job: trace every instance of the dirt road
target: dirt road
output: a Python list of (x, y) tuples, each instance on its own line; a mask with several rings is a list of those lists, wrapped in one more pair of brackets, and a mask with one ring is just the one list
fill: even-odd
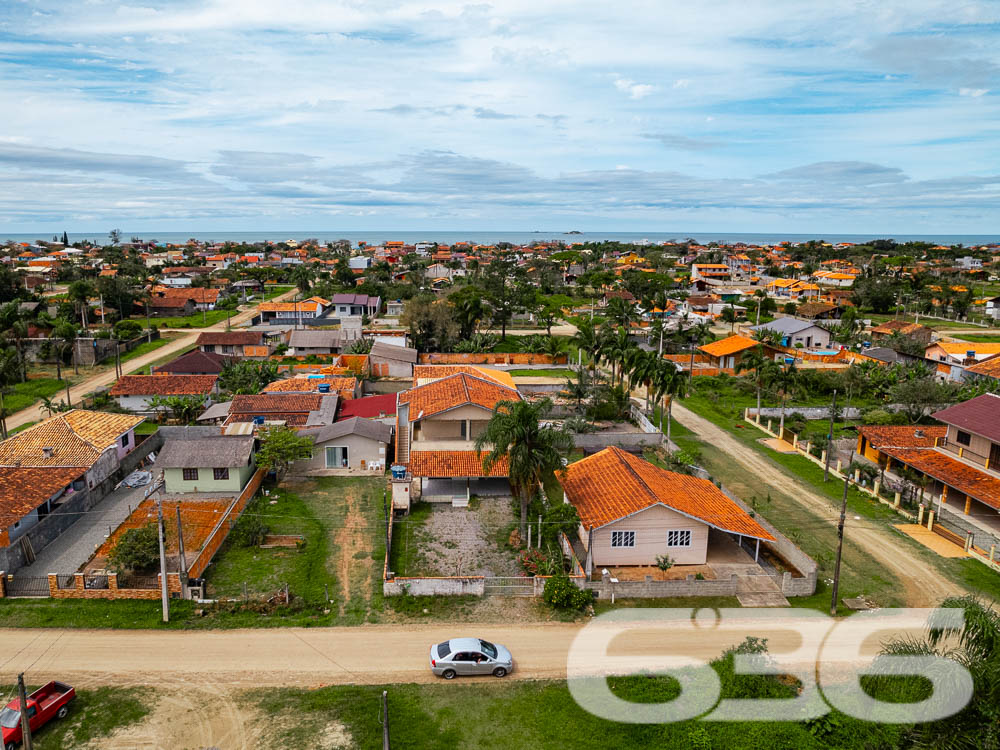
[[(927, 562), (914, 553), (891, 532), (866, 519), (856, 520), (850, 517), (848, 521), (850, 537), (861, 546), (882, 565), (900, 579), (906, 590), (906, 605), (913, 607), (935, 606), (943, 598), (969, 593), (961, 587), (928, 566)], [(803, 482), (785, 473), (779, 466), (733, 437), (729, 433), (684, 407), (681, 402), (673, 405), (673, 415), (678, 423), (696, 432), (702, 439), (718, 448), (772, 487), (798, 502), (835, 527), (839, 519), (839, 511), (829, 499), (813, 491)]]
[[(138, 358), (129, 361), (122, 366), (125, 374), (134, 373), (167, 356), (182, 350), (196, 341), (198, 335), (205, 331), (222, 331), (226, 329), (226, 321), (211, 326), (194, 330), (175, 340)], [(72, 402), (77, 403), (85, 396), (98, 388), (112, 385), (118, 379), (113, 368), (85, 380), (71, 387), (70, 391)], [(30, 422), (34, 422), (42, 419), (47, 415), (38, 404), (13, 414), (7, 418), (7, 426), (9, 430)], [(231, 325), (242, 323), (252, 318), (256, 311), (255, 307), (250, 310), (242, 312), (232, 317)], [(276, 297), (272, 301), (283, 301), (294, 296), (298, 291), (294, 289)], [(66, 395), (63, 390), (57, 397)]]

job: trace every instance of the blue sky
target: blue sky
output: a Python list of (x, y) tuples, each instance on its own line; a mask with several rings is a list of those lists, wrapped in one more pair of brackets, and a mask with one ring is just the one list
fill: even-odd
[(323, 229), (717, 231), (827, 233), (987, 233), (1000, 231), (1000, 3), (957, 0), (651, 2), (524, 1), (490, 3), (308, 0), (2, 0), (0, 14), (0, 226), (5, 232), (141, 231)]

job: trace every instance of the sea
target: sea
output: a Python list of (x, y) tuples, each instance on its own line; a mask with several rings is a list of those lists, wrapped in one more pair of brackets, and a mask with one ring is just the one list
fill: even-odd
[[(254, 231), (134, 232), (122, 230), (123, 239), (137, 238), (168, 244), (181, 244), (191, 239), (210, 242), (228, 241), (251, 244), (256, 242), (317, 239), (324, 243), (340, 239), (347, 239), (355, 246), (362, 242), (371, 245), (378, 245), (386, 241), (402, 241), (408, 244), (419, 242), (434, 242), (449, 245), (459, 242), (478, 244), (492, 244), (503, 242), (521, 245), (542, 241), (561, 241), (567, 243), (614, 241), (624, 243), (658, 244), (690, 238), (702, 243), (770, 245), (785, 242), (797, 243), (818, 240), (834, 243), (846, 242), (861, 243), (875, 239), (893, 239), (898, 242), (923, 241), (936, 244), (974, 246), (1000, 243), (1000, 232), (992, 235), (930, 234), (820, 234), (713, 232), (625, 232), (603, 231), (577, 233), (566, 231), (442, 231), (425, 230), (405, 231), (342, 231), (334, 230), (319, 230)], [(50, 233), (0, 235), (0, 241), (33, 242), (63, 236), (61, 230)], [(70, 243), (87, 240), (100, 244), (109, 241), (106, 233), (69, 233)]]

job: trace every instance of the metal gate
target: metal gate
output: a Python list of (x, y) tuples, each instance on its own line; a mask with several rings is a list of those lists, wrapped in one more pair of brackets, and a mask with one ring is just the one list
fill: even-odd
[(484, 580), (484, 594), (523, 597), (534, 597), (534, 583), (530, 577), (522, 576), (486, 576)]
[(38, 577), (9, 575), (5, 583), (6, 597), (47, 597), (50, 595), (48, 577)]

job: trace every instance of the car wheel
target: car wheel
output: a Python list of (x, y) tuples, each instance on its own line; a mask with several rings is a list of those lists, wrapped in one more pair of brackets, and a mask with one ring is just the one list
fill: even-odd
[(57, 718), (61, 719), (65, 718), (68, 714), (68, 707), (64, 705), (58, 710), (57, 714)]
[(11, 742), (12, 743), (7, 743), (5, 746), (5, 750), (16, 750), (16, 746), (15, 743)]
[(451, 669), (447, 669), (442, 673), (442, 677), (447, 680), (453, 679), (456, 675), (455, 670)]
[(506, 676), (507, 672), (506, 668), (501, 667), (497, 667), (492, 673), (495, 677), (500, 678)]

